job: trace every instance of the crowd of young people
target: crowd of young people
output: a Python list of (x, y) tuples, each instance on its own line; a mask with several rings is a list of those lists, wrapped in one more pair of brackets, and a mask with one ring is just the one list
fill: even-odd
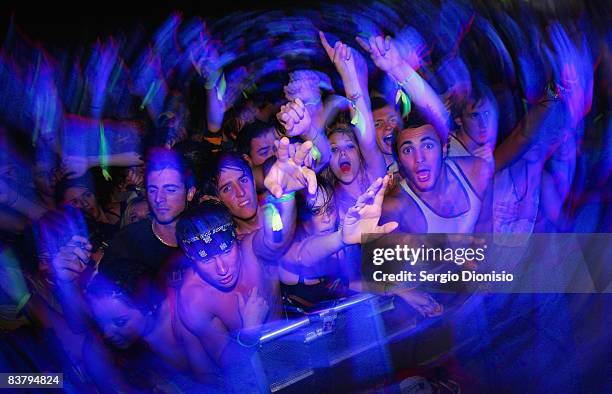
[[(12, 341), (4, 350), (30, 349), (9, 357), (15, 370), (47, 371), (61, 363), (67, 388), (95, 387), (101, 392), (152, 390), (230, 390), (253, 386), (250, 360), (266, 323), (298, 316), (323, 304), (361, 292), (361, 234), (394, 232), (529, 234), (535, 232), (609, 232), (611, 151), (609, 27), (586, 7), (577, 15), (541, 15), (544, 11), (521, 5), (511, 9), (447, 2), (422, 8), (412, 23), (400, 8), (358, 10), (341, 28), (342, 11), (285, 15), (264, 12), (251, 19), (239, 14), (223, 21), (184, 20), (180, 14), (171, 15), (139, 54), (126, 32), (83, 48), (45, 49), (12, 30), (0, 53), (1, 102), (0, 215), (1, 230), (0, 307), (4, 336)], [(445, 312), (435, 297), (417, 288), (399, 294), (416, 315), (429, 319)]]

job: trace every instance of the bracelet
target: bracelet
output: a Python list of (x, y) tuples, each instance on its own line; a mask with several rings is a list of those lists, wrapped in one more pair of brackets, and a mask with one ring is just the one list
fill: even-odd
[(361, 98), (361, 94), (360, 93), (357, 93), (353, 94), (346, 98), (349, 100), (349, 101), (352, 108), (356, 109), (356, 103), (359, 98)]
[(240, 332), (239, 330), (236, 338), (238, 343), (238, 344), (242, 346), (242, 347), (251, 348), (259, 345), (259, 339), (257, 339), (255, 343), (248, 345), (243, 343), (240, 339), (241, 330)]
[(279, 198), (275, 197), (271, 194), (266, 197), (266, 203), (287, 202), (292, 200), (295, 199), (295, 192), (296, 191), (284, 194)]
[(404, 87), (415, 77), (416, 71), (413, 70), (411, 74), (406, 78), (403, 81), (399, 81), (397, 82), (399, 86)]

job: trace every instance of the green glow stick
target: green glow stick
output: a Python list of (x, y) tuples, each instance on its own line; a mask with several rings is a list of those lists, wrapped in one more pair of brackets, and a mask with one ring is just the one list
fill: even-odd
[(107, 142), (105, 136), (104, 126), (102, 121), (100, 121), (100, 135), (99, 154), (99, 158), (103, 176), (104, 176), (105, 180), (110, 181), (112, 178), (108, 170), (108, 147)]

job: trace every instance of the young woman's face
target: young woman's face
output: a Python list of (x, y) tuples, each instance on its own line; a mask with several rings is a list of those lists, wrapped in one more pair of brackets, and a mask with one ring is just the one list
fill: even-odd
[(130, 212), (129, 210), (129, 215), (126, 220), (126, 225), (129, 224), (134, 223), (141, 220), (146, 218), (149, 214), (149, 207), (147, 201), (141, 201), (132, 205)]
[(344, 184), (351, 184), (357, 176), (361, 168), (360, 152), (357, 144), (351, 137), (344, 133), (335, 132), (328, 138), (331, 146), (332, 157), (330, 163), (330, 168), (337, 179)]
[(82, 210), (89, 218), (95, 219), (99, 217), (100, 213), (100, 208), (93, 193), (89, 189), (78, 186), (74, 186), (67, 189), (64, 194), (64, 202), (74, 207)]
[(95, 298), (91, 300), (92, 311), (95, 319), (106, 341), (118, 348), (123, 349), (127, 348), (144, 336), (147, 324), (147, 318), (140, 310), (129, 305), (119, 297), (106, 296), (101, 298)]
[(320, 190), (317, 194), (316, 198), (307, 218), (305, 218), (304, 225), (305, 230), (311, 235), (318, 235), (330, 233), (336, 231), (338, 216), (338, 209), (333, 196), (329, 198), (324, 190)]

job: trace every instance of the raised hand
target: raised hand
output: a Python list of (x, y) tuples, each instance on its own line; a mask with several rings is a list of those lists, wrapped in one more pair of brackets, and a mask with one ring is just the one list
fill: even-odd
[(557, 22), (551, 25), (549, 29), (549, 36), (552, 44), (552, 48), (545, 47), (544, 49), (554, 72), (555, 81), (560, 91), (560, 95), (567, 107), (570, 117), (570, 127), (575, 127), (590, 108), (592, 97), (593, 69), (591, 58), (586, 42), (583, 37), (578, 45), (575, 44), (561, 25)]
[(358, 74), (356, 63), (356, 59), (353, 49), (345, 44), (341, 41), (337, 41), (332, 49), (323, 32), (320, 31), (319, 34), (321, 42), (328, 56), (336, 68), (338, 72), (343, 79), (356, 77)]
[(494, 162), (494, 148), (489, 144), (485, 144), (477, 148), (472, 152), (474, 156), (478, 157), (490, 163)]
[(285, 129), (287, 136), (292, 137), (301, 135), (309, 131), (312, 122), (310, 115), (301, 99), (298, 98), (280, 107), (280, 111), (276, 116)]
[(56, 280), (60, 282), (69, 283), (77, 281), (81, 276), (88, 266), (88, 262), (90, 261), (92, 246), (85, 237), (74, 235), (66, 245), (62, 246), (57, 254), (52, 258), (52, 269)]
[(82, 176), (91, 168), (91, 164), (88, 158), (84, 156), (79, 156), (75, 155), (73, 156), (64, 156), (62, 159), (62, 170), (65, 176), (69, 179), (77, 178)]
[[(112, 38), (106, 43), (102, 43), (98, 42), (94, 47), (94, 51), (90, 59), (87, 72), (88, 79), (94, 83), (92, 87), (98, 96), (103, 96), (106, 91), (107, 85), (111, 75), (119, 60), (119, 47)], [(97, 97), (100, 99), (103, 97)]]
[(216, 46), (211, 39), (201, 34), (199, 40), (192, 44), (189, 50), (189, 58), (196, 72), (209, 83), (214, 84), (220, 75), (222, 66), (220, 63), (220, 58), (218, 50)]
[(356, 40), (363, 49), (370, 54), (372, 60), (378, 68), (387, 73), (391, 73), (395, 70), (404, 67), (404, 62), (393, 40), (388, 36), (384, 37), (380, 36), (371, 36), (367, 42), (363, 39), (356, 36)]
[(354, 206), (347, 211), (342, 228), (343, 243), (352, 244), (361, 243), (361, 234), (386, 234), (394, 230), (398, 226), (398, 222), (391, 222), (387, 223), (382, 226), (378, 225), (382, 211), (382, 205), (384, 198), (384, 194), (389, 182), (389, 177), (388, 175), (383, 178), (379, 178), (369, 187), (367, 191), (360, 196)]
[(277, 143), (277, 159), (264, 179), (264, 184), (271, 194), (278, 198), (287, 193), (303, 189), (306, 186), (310, 194), (316, 193), (317, 184), (315, 172), (307, 166), (306, 160), (313, 145), (311, 141), (307, 141), (302, 144), (293, 152), (291, 152), (290, 145), (288, 138), (284, 137)]
[(265, 320), (269, 310), (269, 306), (265, 299), (258, 294), (258, 288), (254, 287), (249, 292), (247, 300), (244, 300), (244, 296), (239, 292), (236, 293), (240, 315), (242, 319), (244, 329), (259, 327)]

